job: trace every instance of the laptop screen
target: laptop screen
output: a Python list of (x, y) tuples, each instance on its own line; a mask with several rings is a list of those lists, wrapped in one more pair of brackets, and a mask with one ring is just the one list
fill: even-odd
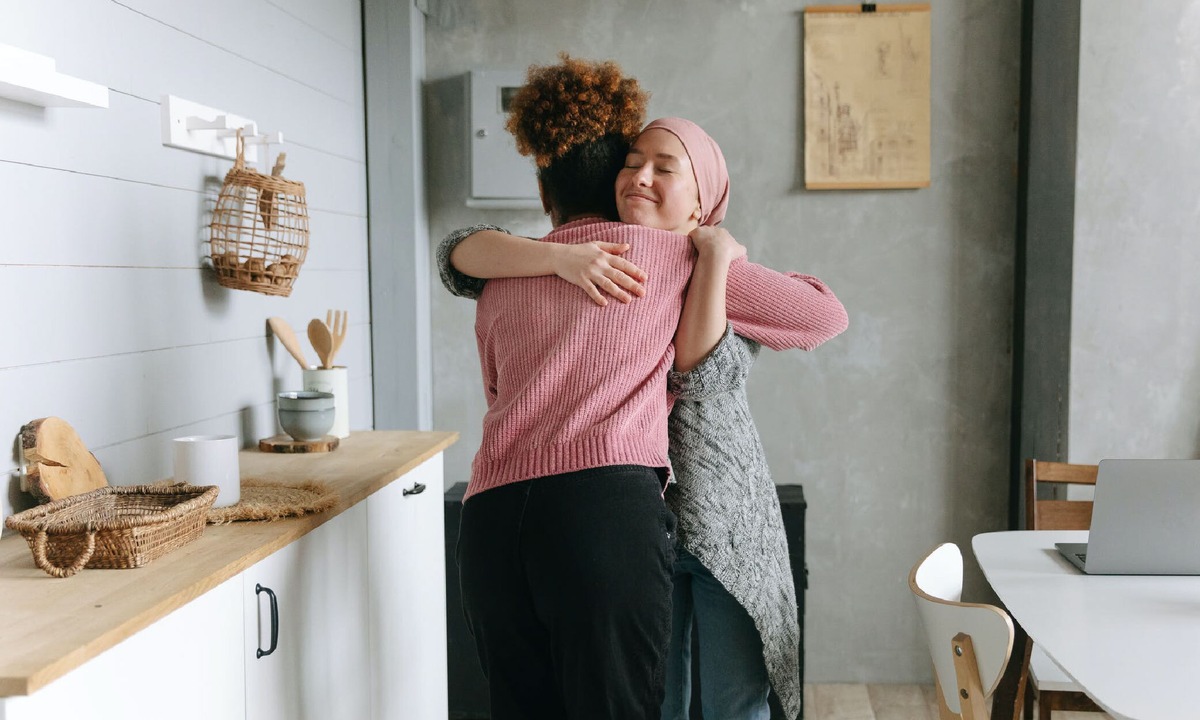
[(1099, 465), (1092, 520), (1087, 549), (1087, 573), (1092, 574), (1200, 574), (1200, 460), (1102, 460)]

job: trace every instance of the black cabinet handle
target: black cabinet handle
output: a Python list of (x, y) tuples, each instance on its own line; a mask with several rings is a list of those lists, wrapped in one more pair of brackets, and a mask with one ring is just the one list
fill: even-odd
[(271, 635), (270, 648), (264, 651), (261, 647), (256, 649), (256, 658), (260, 659), (265, 656), (272, 654), (277, 648), (279, 629), (279, 623), (278, 604), (276, 594), (269, 588), (265, 587), (260, 584), (256, 584), (256, 597), (264, 592), (267, 593), (270, 601), (271, 615)]
[(414, 483), (413, 489), (403, 489), (403, 496), (413, 495), (422, 493), (426, 488), (425, 484), (418, 483)]

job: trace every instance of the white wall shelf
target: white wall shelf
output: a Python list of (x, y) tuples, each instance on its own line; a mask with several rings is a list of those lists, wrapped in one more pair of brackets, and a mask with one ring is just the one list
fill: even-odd
[(59, 73), (54, 59), (0, 43), (0, 97), (43, 107), (109, 108), (108, 87)]

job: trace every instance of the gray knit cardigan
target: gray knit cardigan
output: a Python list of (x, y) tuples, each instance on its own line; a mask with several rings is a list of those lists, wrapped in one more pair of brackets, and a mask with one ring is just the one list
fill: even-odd
[[(671, 372), (668, 377), (669, 390), (678, 396), (668, 421), (669, 451), (675, 481), (669, 485), (664, 499), (679, 518), (678, 541), (702, 563), (751, 616), (762, 640), (764, 661), (772, 685), (789, 719), (797, 717), (803, 700), (799, 670), (799, 630), (796, 598), (780, 506), (746, 396), (745, 382), (759, 350), (759, 344), (735, 334), (729, 326), (720, 342), (698, 366), (686, 373)], [(438, 269), (444, 286), (455, 296), (478, 299), (486, 281), (459, 272), (450, 264), (450, 254), (462, 239), (483, 229), (506, 231), (495, 225), (477, 225), (450, 233), (437, 248)]]
[(679, 518), (678, 541), (702, 563), (751, 616), (762, 639), (764, 661), (772, 685), (788, 718), (795, 718), (801, 709), (802, 689), (799, 674), (799, 628), (795, 590), (780, 507), (763, 448), (750, 411), (745, 382), (759, 350), (759, 344), (734, 333), (730, 325), (717, 347), (698, 365), (687, 373), (669, 372), (668, 387), (678, 397), (668, 419), (669, 455), (676, 481), (667, 487), (665, 500)]

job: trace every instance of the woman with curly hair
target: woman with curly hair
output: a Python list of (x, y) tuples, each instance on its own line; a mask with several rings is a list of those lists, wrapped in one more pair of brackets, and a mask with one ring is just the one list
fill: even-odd
[(670, 599), (675, 523), (661, 496), (667, 465), (665, 381), (673, 359), (671, 344), (692, 262), (687, 238), (644, 228), (630, 235), (628, 226), (605, 220), (616, 216), (611, 184), (643, 119), (646, 95), (612, 63), (594, 64), (564, 58), (562, 64), (535, 72), (513, 101), (518, 141), (538, 158), (543, 198), (556, 228), (539, 242), (568, 249), (594, 242), (631, 242), (630, 257), (657, 277), (640, 303), (599, 310), (585, 295), (552, 277), (511, 278), (489, 282), (478, 298), (476, 332), (488, 408), (462, 511), (458, 555), (464, 610), (488, 682), (492, 718), (649, 718), (657, 716), (663, 695), (664, 661), (670, 630)]
[[(653, 121), (636, 141), (616, 179), (616, 200), (622, 220), (689, 235), (698, 255), (676, 341), (676, 371), (671, 374), (671, 391), (679, 397), (670, 416), (670, 456), (677, 479), (666, 492), (667, 505), (679, 516), (679, 545), (673, 580), (674, 623), (667, 663), (667, 694), (661, 718), (674, 720), (688, 717), (690, 689), (690, 630), (693, 617), (701, 627), (703, 713), (724, 718), (768, 718), (767, 694), (772, 685), (788, 716), (796, 716), (800, 706), (796, 601), (779, 506), (745, 393), (745, 382), (760, 342), (776, 349), (795, 347), (811, 349), (846, 328), (845, 310), (823, 283), (809, 276), (780, 274), (739, 258), (745, 250), (719, 227), (728, 201), (728, 177), (719, 147), (701, 128), (683, 119)], [(451, 233), (438, 250), (444, 284), (456, 295), (478, 297), (486, 276), (557, 275), (583, 288), (597, 305), (606, 305), (605, 292), (626, 303), (645, 292), (646, 273), (621, 255), (634, 244), (592, 242), (567, 248), (502, 234), (493, 226), (478, 226)], [(650, 288), (663, 279), (654, 271)]]

